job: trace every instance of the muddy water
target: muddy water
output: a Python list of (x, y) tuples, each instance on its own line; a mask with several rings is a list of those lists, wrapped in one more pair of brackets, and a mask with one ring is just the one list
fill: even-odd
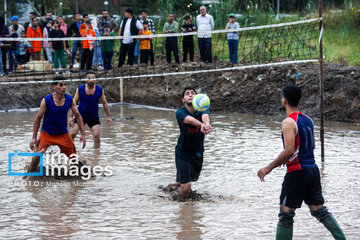
[[(285, 169), (281, 168), (274, 170), (262, 184), (256, 176), (257, 170), (276, 157), (281, 148), (280, 129), (281, 119), (251, 115), (227, 114), (212, 114), (212, 125), (215, 131), (207, 136), (205, 142), (206, 148), (204, 166), (199, 181), (192, 186), (201, 200), (192, 202), (181, 202), (173, 201), (169, 192), (164, 192), (160, 187), (175, 180), (174, 149), (179, 132), (174, 111), (130, 106), (117, 106), (111, 108), (115, 120), (110, 127), (102, 126), (102, 148), (98, 151), (93, 150), (89, 135), (87, 147), (81, 151), (78, 137), (75, 142), (81, 156), (100, 166), (111, 166), (114, 171), (112, 176), (101, 176), (85, 181), (42, 179), (23, 181), (21, 177), (8, 175), (8, 152), (14, 151), (27, 152), (32, 133), (32, 125), (36, 112), (18, 112), (0, 113), (0, 193), (0, 239), (85, 239), (89, 238), (110, 239), (273, 239), (277, 223), (278, 199)], [(319, 162), (319, 147), (315, 151), (321, 174), (324, 195), (328, 208), (333, 212), (349, 239), (360, 239), (360, 185), (359, 181), (360, 155), (360, 126), (337, 123), (331, 123), (326, 126), (326, 162), (323, 166)], [(330, 233), (309, 214), (308, 208), (304, 206), (296, 211), (294, 239), (331, 239)], [(17, 172), (27, 160), (23, 161), (12, 169)], [(315, 136), (319, 137), (318, 128)]]

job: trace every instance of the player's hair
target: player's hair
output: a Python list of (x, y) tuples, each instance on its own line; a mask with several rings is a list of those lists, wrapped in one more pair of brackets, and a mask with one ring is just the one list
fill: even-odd
[(285, 87), (284, 86), (283, 92), (283, 96), (286, 100), (289, 106), (294, 107), (298, 107), (298, 105), (302, 95), (302, 91), (300, 87), (293, 85), (289, 85)]
[(67, 79), (63, 76), (57, 76), (53, 78), (53, 80), (52, 85), (56, 85), (60, 82), (64, 80), (65, 80)]
[(88, 70), (86, 73), (86, 75), (93, 74), (96, 76), (96, 73), (92, 70)]
[(191, 86), (188, 86), (184, 88), (182, 92), (182, 97), (184, 97), (185, 92), (188, 90), (193, 90), (195, 93), (196, 95), (197, 93), (195, 88)]
[(124, 11), (131, 14), (132, 16), (133, 14), (133, 9), (132, 8), (128, 8)]

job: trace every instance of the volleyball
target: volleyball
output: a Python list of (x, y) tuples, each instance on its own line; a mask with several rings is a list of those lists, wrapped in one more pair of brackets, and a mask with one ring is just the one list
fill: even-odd
[(192, 104), (195, 110), (203, 112), (204, 111), (208, 110), (210, 106), (210, 100), (208, 96), (204, 94), (197, 94), (193, 99)]

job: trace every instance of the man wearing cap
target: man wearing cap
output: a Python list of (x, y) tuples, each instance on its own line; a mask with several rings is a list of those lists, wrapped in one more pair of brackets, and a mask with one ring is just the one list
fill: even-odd
[(18, 30), (16, 32), (18, 35), (18, 37), (21, 37), (21, 32), (25, 31), (25, 30), (24, 26), (18, 23), (19, 18), (17, 17), (19, 16), (14, 15), (16, 16), (12, 16), (10, 19), (10, 20), (12, 23), (13, 24), (9, 27), (9, 31), (11, 34), (14, 25), (17, 25), (18, 26)]
[(233, 64), (237, 64), (237, 56), (239, 37), (239, 32), (235, 30), (240, 28), (240, 26), (238, 22), (235, 22), (235, 15), (234, 13), (230, 13), (229, 16), (229, 21), (226, 26), (226, 30), (230, 30), (227, 33), (228, 44), (229, 52), (230, 63)]

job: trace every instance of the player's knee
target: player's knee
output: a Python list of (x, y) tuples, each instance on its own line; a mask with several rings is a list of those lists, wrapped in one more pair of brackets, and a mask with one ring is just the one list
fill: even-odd
[(278, 215), (279, 218), (278, 225), (285, 227), (290, 227), (292, 226), (294, 221), (293, 219), (295, 215), (295, 212), (292, 210), (288, 211), (290, 212), (285, 212), (282, 210), (281, 209)]
[(323, 207), (319, 209), (314, 211), (310, 211), (312, 216), (313, 216), (321, 223), (329, 217), (331, 216), (331, 214), (324, 205)]

